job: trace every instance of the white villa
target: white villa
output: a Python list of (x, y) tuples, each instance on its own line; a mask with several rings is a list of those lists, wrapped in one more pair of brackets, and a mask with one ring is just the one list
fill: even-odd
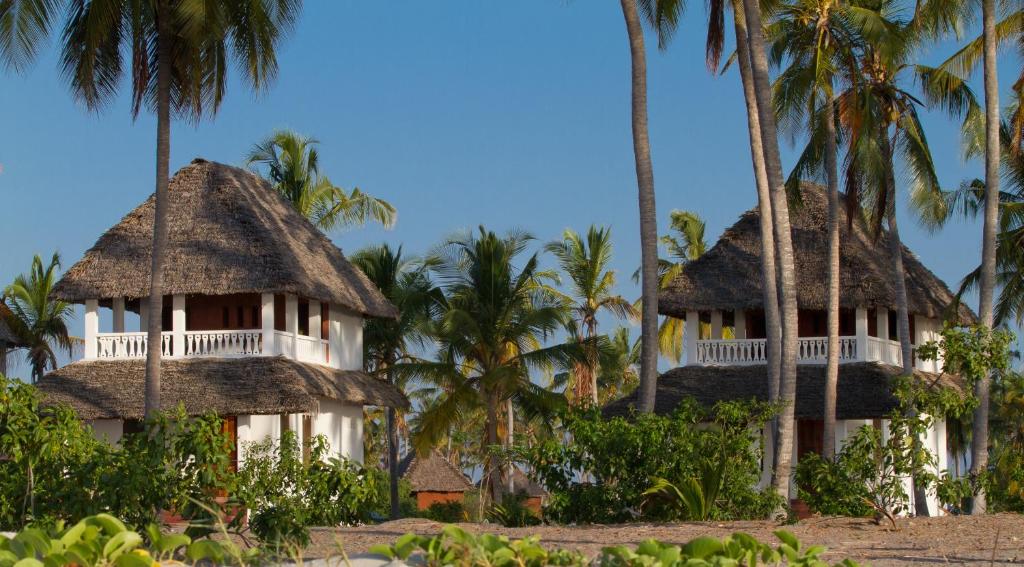
[[(760, 253), (759, 213), (756, 208), (743, 214), (702, 257), (690, 263), (659, 297), (659, 313), (685, 320), (684, 347), (685, 365), (660, 375), (657, 388), (656, 412), (671, 412), (683, 398), (692, 397), (707, 407), (726, 399), (768, 399), (765, 330)], [(841, 208), (840, 359), (837, 407), (837, 451), (848, 436), (865, 424), (887, 431), (888, 417), (898, 405), (892, 393), (892, 379), (902, 374), (902, 362), (895, 321), (895, 293), (891, 282), (886, 232), (875, 240), (859, 221), (847, 224), (844, 202)], [(827, 200), (823, 187), (803, 185), (803, 204), (791, 207), (799, 315), (798, 382), (795, 418), (794, 460), (807, 453), (823, 451), (824, 366), (827, 355)], [(961, 304), (954, 310), (955, 298), (947, 287), (904, 246), (903, 252), (913, 345), (936, 339), (946, 317), (954, 317), (961, 323), (975, 322), (975, 315)], [(922, 444), (936, 456), (939, 470), (945, 470), (950, 463), (944, 419), (937, 419)], [(941, 362), (914, 360), (916, 376), (931, 383), (959, 388), (957, 378), (941, 374)], [(606, 414), (626, 414), (636, 398), (628, 397), (606, 407)], [(766, 448), (762, 484), (768, 483), (772, 466), (770, 448)], [(928, 503), (929, 515), (940, 511), (933, 494)]]
[(116, 443), (125, 434), (139, 429), (143, 413), (145, 355), (149, 347), (145, 330), (150, 317), (162, 318), (162, 407), (171, 410), (181, 402), (190, 416), (213, 411), (225, 419), (225, 428), (241, 449), (245, 442), (277, 439), (285, 429), (294, 431), (304, 440), (324, 434), (336, 455), (363, 461), (363, 405), (406, 407), (407, 399), (394, 387), (363, 372), (362, 325), (366, 317), (396, 317), (397, 311), (335, 245), (300, 215), (260, 177), (238, 168), (198, 159), (174, 174), (169, 187), (169, 238), (162, 314), (147, 313), (154, 201), (151, 197), (106, 232), (64, 276), (55, 289), (57, 298), (84, 305), (84, 357), (47, 375), (38, 384), (50, 403), (67, 403), (92, 425), (97, 435)]

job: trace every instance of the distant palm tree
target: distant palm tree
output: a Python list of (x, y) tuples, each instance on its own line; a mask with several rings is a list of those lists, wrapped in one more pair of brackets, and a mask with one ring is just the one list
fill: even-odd
[(59, 255), (55, 253), (46, 267), (38, 255), (34, 256), (30, 270), (27, 274), (18, 275), (13, 282), (4, 289), (3, 296), (6, 305), (4, 321), (27, 350), (27, 358), (32, 370), (31, 379), (34, 383), (45, 374), (48, 369), (55, 369), (57, 365), (56, 349), (63, 349), (71, 356), (75, 340), (68, 331), (67, 321), (73, 316), (73, 308), (70, 304), (51, 298), (51, 293), (57, 279), (57, 271), (60, 267)]
[(421, 452), (452, 436), (453, 428), (477, 412), (483, 412), (484, 429), (479, 460), (484, 470), (483, 485), (495, 498), (501, 490), (499, 463), (490, 449), (502, 444), (502, 432), (507, 442), (511, 432), (503, 415), (513, 403), (525, 414), (554, 410), (564, 404), (561, 397), (535, 384), (529, 374), (534, 370), (549, 371), (557, 366), (564, 367), (571, 362), (573, 346), (564, 344), (543, 347), (543, 340), (564, 327), (567, 318), (566, 309), (549, 287), (556, 274), (540, 269), (538, 255), (534, 253), (519, 261), (532, 237), (516, 231), (502, 238), (480, 226), (479, 234), (450, 239), (438, 251), (438, 263), (434, 270), (443, 286), (447, 300), (429, 327), (430, 336), (438, 346), (436, 360), (404, 363), (395, 366), (395, 374), (418, 378), (438, 389), (438, 398), (419, 415), (415, 443)]
[(643, 29), (637, 9), (637, 0), (620, 0), (630, 46), (631, 60), (631, 97), (633, 146), (638, 192), (641, 251), (641, 295), (642, 301), (641, 334), (640, 390), (638, 398), (638, 409), (643, 412), (653, 412), (656, 393), (658, 347), (656, 342), (658, 323), (657, 225), (654, 180), (648, 129), (646, 56)]
[[(401, 376), (387, 374), (396, 364), (413, 360), (412, 350), (426, 345), (425, 324), (444, 302), (443, 292), (431, 282), (424, 262), (403, 258), (402, 249), (393, 250), (386, 244), (359, 250), (351, 259), (367, 276), (399, 311), (398, 319), (369, 319), (364, 328), (364, 363), (368, 370), (389, 378), (396, 387), (405, 393), (407, 385)], [(398, 432), (403, 413), (389, 407), (386, 414), (388, 459), (391, 499), (391, 517), (396, 520), (399, 515), (398, 476)]]
[[(245, 81), (256, 91), (266, 88), (277, 72), (276, 47), (298, 16), (301, 0), (256, 0), (241, 2), (218, 0), (158, 0), (147, 2), (119, 2), (40, 0), (8, 0), (0, 3), (0, 56), (7, 67), (22, 71), (35, 58), (41, 45), (62, 13), (61, 70), (75, 97), (89, 110), (97, 110), (112, 101), (128, 68), (132, 84), (132, 115), (136, 118), (143, 105), (151, 108), (157, 116), (155, 205), (148, 312), (160, 314), (163, 296), (163, 276), (168, 236), (167, 221), (171, 114), (195, 121), (218, 110), (227, 88), (228, 57), (234, 56)], [(160, 348), (148, 348), (146, 363), (145, 411), (148, 416), (160, 409)], [(150, 317), (147, 344), (160, 345), (161, 317)], [(130, 64), (125, 66), (124, 55), (130, 55)]]
[[(666, 289), (687, 264), (703, 255), (708, 247), (705, 237), (706, 224), (698, 214), (690, 211), (674, 210), (670, 214), (670, 233), (660, 237), (659, 241), (667, 249), (669, 257), (665, 259), (659, 259), (659, 289)], [(681, 360), (683, 352), (685, 320), (666, 315), (659, 328), (659, 351), (670, 360), (677, 365)]]
[(585, 357), (575, 363), (572, 375), (575, 382), (572, 389), (574, 402), (580, 405), (597, 405), (599, 400), (598, 381), (599, 364), (598, 347), (598, 314), (606, 311), (620, 319), (636, 319), (639, 313), (625, 298), (615, 293), (616, 273), (610, 266), (613, 250), (610, 229), (591, 225), (585, 238), (570, 228), (565, 230), (561, 241), (549, 243), (545, 248), (556, 257), (563, 272), (568, 276), (572, 291), (563, 297), (571, 313), (571, 323), (568, 328), (571, 338), (583, 347)]
[(254, 146), (247, 157), (248, 166), (265, 170), (264, 175), (284, 198), (289, 201), (298, 212), (308, 219), (318, 228), (326, 232), (337, 228), (363, 224), (372, 219), (388, 228), (394, 225), (396, 215), (394, 207), (386, 201), (373, 197), (355, 188), (350, 193), (336, 186), (320, 171), (319, 156), (316, 146), (319, 142), (291, 131), (282, 130), (275, 132), (263, 141)]
[(601, 397), (598, 403), (602, 406), (614, 400), (629, 394), (637, 387), (639, 378), (638, 371), (640, 352), (640, 342), (631, 340), (629, 329), (625, 327), (619, 327), (608, 336), (607, 344), (600, 352), (600, 362), (597, 380)]

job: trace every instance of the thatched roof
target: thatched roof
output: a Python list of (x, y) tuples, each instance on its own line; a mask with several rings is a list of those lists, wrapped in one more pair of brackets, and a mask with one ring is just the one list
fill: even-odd
[[(548, 495), (547, 491), (540, 485), (532, 480), (517, 466), (513, 470), (513, 486), (516, 493), (524, 492), (529, 498), (546, 498)], [(507, 486), (506, 475), (504, 471), (501, 474), (501, 484), (503, 488)]]
[[(763, 309), (763, 298), (760, 254), (759, 211), (755, 208), (743, 214), (738, 222), (724, 232), (716, 244), (702, 256), (685, 267), (682, 272), (659, 296), (659, 313), (682, 318), (687, 310), (740, 309)], [(890, 274), (887, 231), (876, 241), (860, 219), (855, 220), (851, 228), (847, 222), (845, 195), (841, 194), (840, 302), (842, 307), (896, 308), (895, 293)], [(805, 183), (802, 187), (803, 204), (790, 208), (799, 306), (804, 309), (826, 310), (828, 274), (827, 197), (823, 187)], [(934, 318), (941, 318), (955, 299), (946, 284), (924, 266), (905, 245), (903, 252), (909, 308), (912, 313)], [(962, 304), (958, 312), (962, 323), (974, 322), (976, 316)]]
[(13, 348), (26, 346), (22, 340), (18, 338), (14, 332), (4, 320), (8, 317), (14, 317), (9, 307), (0, 300), (0, 347)]
[[(339, 249), (258, 176), (242, 169), (199, 159), (175, 173), (169, 185), (169, 237), (164, 283), (164, 293), (217, 295), (260, 292), (295, 294), (317, 300), (333, 302), (368, 316), (395, 317), (398, 312), (360, 271), (350, 264)], [(155, 203), (153, 195), (100, 237), (96, 244), (68, 270), (53, 291), (57, 298), (72, 302), (119, 297), (139, 298), (149, 295), (151, 247)]]
[[(758, 399), (766, 402), (768, 398), (767, 374), (765, 365), (751, 366), (683, 366), (664, 373), (658, 378), (655, 413), (668, 414), (677, 408), (683, 399), (691, 397), (707, 408), (720, 401)], [(901, 368), (878, 362), (843, 363), (839, 367), (837, 419), (871, 419), (885, 417), (899, 406), (893, 394), (894, 379), (902, 374)], [(795, 412), (798, 418), (823, 419), (825, 367), (821, 365), (801, 365), (797, 367), (798, 381)], [(915, 377), (930, 384), (964, 390), (958, 378), (915, 370)], [(627, 415), (636, 404), (636, 392), (606, 406), (604, 410), (606, 416)]]
[(409, 481), (412, 493), (423, 492), (465, 492), (474, 488), (463, 472), (453, 464), (437, 449), (433, 449), (428, 455), (422, 457), (411, 451), (402, 461), (399, 466), (399, 473), (400, 477)]
[[(315, 364), (306, 364), (282, 357), (166, 359), (161, 364), (161, 404), (170, 409), (182, 402), (190, 416), (212, 411), (222, 415), (267, 415), (289, 413), (316, 413), (320, 397), (356, 404), (407, 407), (408, 403), (404, 396), (391, 385), (360, 371), (338, 370)], [(51, 372), (37, 383), (48, 404), (67, 404), (74, 408), (82, 419), (100, 419), (107, 418), (136, 419), (144, 416), (144, 360), (79, 361)]]

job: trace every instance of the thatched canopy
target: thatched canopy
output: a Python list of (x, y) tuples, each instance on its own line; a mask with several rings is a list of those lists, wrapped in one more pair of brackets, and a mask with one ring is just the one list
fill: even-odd
[(24, 346), (21, 341), (13, 332), (1, 318), (0, 320), (0, 347), (5, 348), (12, 348)]
[[(743, 213), (738, 222), (724, 232), (716, 244), (701, 257), (684, 268), (681, 273), (659, 296), (659, 313), (682, 318), (687, 310), (706, 310), (763, 309), (762, 277), (760, 263), (761, 250), (758, 208)], [(895, 292), (891, 277), (887, 231), (876, 240), (860, 218), (848, 227), (845, 196), (841, 193), (840, 302), (843, 308), (863, 307), (896, 309)], [(795, 261), (798, 303), (801, 309), (825, 310), (827, 305), (828, 273), (827, 197), (823, 187), (805, 183), (802, 187), (802, 205), (790, 207)], [(940, 319), (955, 299), (944, 282), (924, 266), (912, 252), (904, 246), (903, 256), (910, 313)], [(977, 320), (971, 310), (961, 304), (958, 315), (961, 322), (968, 323)]]
[[(319, 407), (319, 399), (325, 398), (354, 404), (407, 407), (408, 401), (394, 386), (360, 371), (333, 369), (315, 364), (306, 364), (282, 357), (166, 359), (161, 364), (161, 402), (166, 409), (182, 403), (189, 415), (200, 415), (211, 411), (223, 415), (268, 415), (290, 413), (315, 413)], [(144, 416), (144, 359), (133, 360), (83, 361), (73, 363), (50, 373), (37, 382), (47, 404), (67, 404), (74, 408), (82, 419), (138, 419)]]
[(437, 449), (433, 449), (430, 453), (424, 456), (420, 456), (415, 452), (410, 452), (402, 461), (399, 466), (399, 473), (400, 477), (410, 482), (411, 492), (438, 492), (442, 493), (465, 492), (474, 488), (463, 472), (453, 464)]
[[(719, 401), (732, 400), (768, 400), (768, 382), (766, 365), (751, 366), (684, 366), (666, 372), (658, 378), (655, 413), (668, 414), (675, 410), (684, 398), (692, 398), (702, 405), (709, 408)], [(886, 417), (899, 406), (893, 394), (894, 379), (902, 374), (901, 368), (878, 362), (843, 363), (839, 367), (837, 419), (870, 419)], [(801, 365), (797, 366), (797, 389), (795, 413), (797, 418), (823, 419), (825, 367), (821, 365)], [(963, 392), (963, 384), (955, 377), (945, 374), (941, 375), (915, 370), (916, 378), (936, 387), (949, 387)], [(604, 413), (608, 416), (627, 415), (636, 404), (636, 391), (631, 395), (605, 406)]]
[[(394, 317), (398, 312), (360, 271), (350, 264), (339, 249), (256, 174), (234, 167), (198, 159), (174, 174), (169, 187), (169, 237), (164, 282), (164, 293), (218, 295), (260, 292), (290, 294), (335, 303), (367, 316)], [(119, 297), (137, 298), (149, 295), (151, 247), (155, 203), (153, 195), (105, 233), (82, 259), (69, 269), (53, 291), (57, 298), (72, 302)]]

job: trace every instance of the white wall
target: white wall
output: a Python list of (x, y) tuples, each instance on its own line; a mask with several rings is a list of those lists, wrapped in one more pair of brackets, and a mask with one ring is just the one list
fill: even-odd
[(363, 463), (363, 406), (347, 404), (333, 400), (325, 399), (320, 399), (320, 410), (314, 419), (313, 435), (324, 435), (329, 442), (332, 456), (345, 457), (358, 462)]
[(99, 440), (104, 440), (111, 444), (118, 444), (123, 434), (123, 422), (118, 419), (99, 419), (88, 421), (87, 424), (92, 426), (94, 437)]
[(363, 320), (361, 316), (346, 310), (337, 305), (331, 304), (330, 311), (329, 339), (331, 350), (330, 359), (332, 367), (348, 370), (361, 370), (363, 366)]
[(281, 439), (280, 415), (244, 415), (237, 417), (237, 429), (238, 463), (240, 468), (244, 461), (247, 445), (256, 442), (263, 442), (269, 437), (276, 443)]

